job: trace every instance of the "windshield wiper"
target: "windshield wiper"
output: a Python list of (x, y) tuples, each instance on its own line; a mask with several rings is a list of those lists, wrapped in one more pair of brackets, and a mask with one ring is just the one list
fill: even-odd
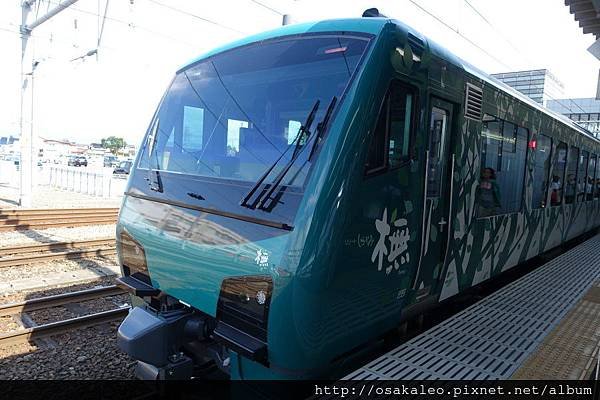
[(156, 164), (154, 169), (151, 165), (151, 161), (159, 130), (159, 119), (157, 118), (151, 137), (149, 137), (148, 152), (148, 174), (146, 179), (148, 183), (151, 190), (163, 193), (162, 179), (158, 170), (160, 168), (158, 154), (156, 154)]
[(325, 115), (322, 120), (318, 124), (316, 130), (316, 136), (313, 143), (310, 154), (309, 153), (308, 161), (312, 160), (315, 151), (328, 124), (330, 118), (337, 102), (337, 97), (334, 95), (329, 104)]
[[(298, 155), (301, 147), (302, 138), (306, 135), (308, 138), (310, 135), (310, 128), (320, 104), (320, 100), (317, 100), (314, 104), (303, 125), (299, 129), (294, 144), (294, 150), (291, 158), (287, 165), (277, 176), (275, 180), (271, 185), (271, 189), (276, 186), (283, 178), (285, 174), (291, 167)], [(251, 205), (248, 202), (286, 153), (289, 149), (289, 146), (274, 162), (265, 172), (241, 201), (240, 205), (251, 209), (255, 209), (260, 200), (264, 197), (266, 190), (267, 192), (268, 184)], [(272, 190), (269, 190), (267, 198), (272, 194)], [(260, 202), (260, 208), (261, 208), (265, 201)]]
[[(279, 201), (283, 194), (283, 190), (281, 190), (273, 199), (272, 196), (280, 185), (283, 179), (289, 171), (292, 165), (299, 155), (299, 151), (289, 162), (280, 173), (273, 183), (268, 192), (263, 198), (259, 205), (259, 208), (268, 212), (272, 211)], [(317, 124), (316, 131), (309, 156), (306, 161), (307, 163), (311, 159), (315, 151), (319, 141), (323, 134), (326, 128), (331, 115), (337, 101), (337, 97), (334, 95), (328, 106), (326, 113), (321, 121)], [(293, 182), (300, 171), (300, 168), (298, 171), (290, 181)], [(265, 206), (268, 200), (272, 201), (266, 206)]]

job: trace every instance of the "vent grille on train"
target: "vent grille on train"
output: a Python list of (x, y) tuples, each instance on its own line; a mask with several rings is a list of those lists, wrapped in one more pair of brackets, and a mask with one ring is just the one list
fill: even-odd
[(467, 82), (466, 87), (465, 114), (465, 117), (476, 120), (481, 120), (482, 108), (482, 103), (483, 93), (482, 89)]
[(408, 33), (408, 42), (414, 54), (417, 54), (420, 58), (423, 54), (424, 50), (424, 42), (411, 33)]

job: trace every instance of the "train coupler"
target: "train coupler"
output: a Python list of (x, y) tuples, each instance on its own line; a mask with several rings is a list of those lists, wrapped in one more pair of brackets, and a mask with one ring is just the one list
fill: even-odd
[(170, 362), (164, 366), (160, 367), (140, 361), (138, 361), (135, 370), (135, 374), (138, 379), (147, 380), (179, 380), (188, 379), (193, 376), (194, 366), (193, 360), (181, 353), (174, 362)]

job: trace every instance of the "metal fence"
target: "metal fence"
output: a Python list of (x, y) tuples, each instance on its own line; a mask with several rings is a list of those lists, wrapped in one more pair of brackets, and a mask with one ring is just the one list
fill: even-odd
[(52, 187), (64, 190), (100, 197), (110, 197), (123, 195), (126, 179), (118, 179), (114, 177), (110, 169), (96, 170), (92, 170), (74, 167), (58, 166), (49, 166), (47, 174), (47, 183)]

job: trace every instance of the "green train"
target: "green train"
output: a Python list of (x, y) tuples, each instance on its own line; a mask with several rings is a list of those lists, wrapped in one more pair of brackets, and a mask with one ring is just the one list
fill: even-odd
[(362, 18), (333, 20), (286, 26), (244, 39), (202, 55), (178, 71), (155, 112), (131, 172), (117, 225), (118, 252), (123, 274), (118, 283), (141, 299), (118, 329), (118, 345), (137, 361), (137, 376), (148, 379), (179, 379), (193, 376), (213, 362), (233, 379), (295, 379), (336, 378), (349, 369), (363, 349), (408, 319), (528, 259), (598, 226), (599, 216), (600, 143), (585, 130), (482, 73), (406, 25), (372, 11)]

